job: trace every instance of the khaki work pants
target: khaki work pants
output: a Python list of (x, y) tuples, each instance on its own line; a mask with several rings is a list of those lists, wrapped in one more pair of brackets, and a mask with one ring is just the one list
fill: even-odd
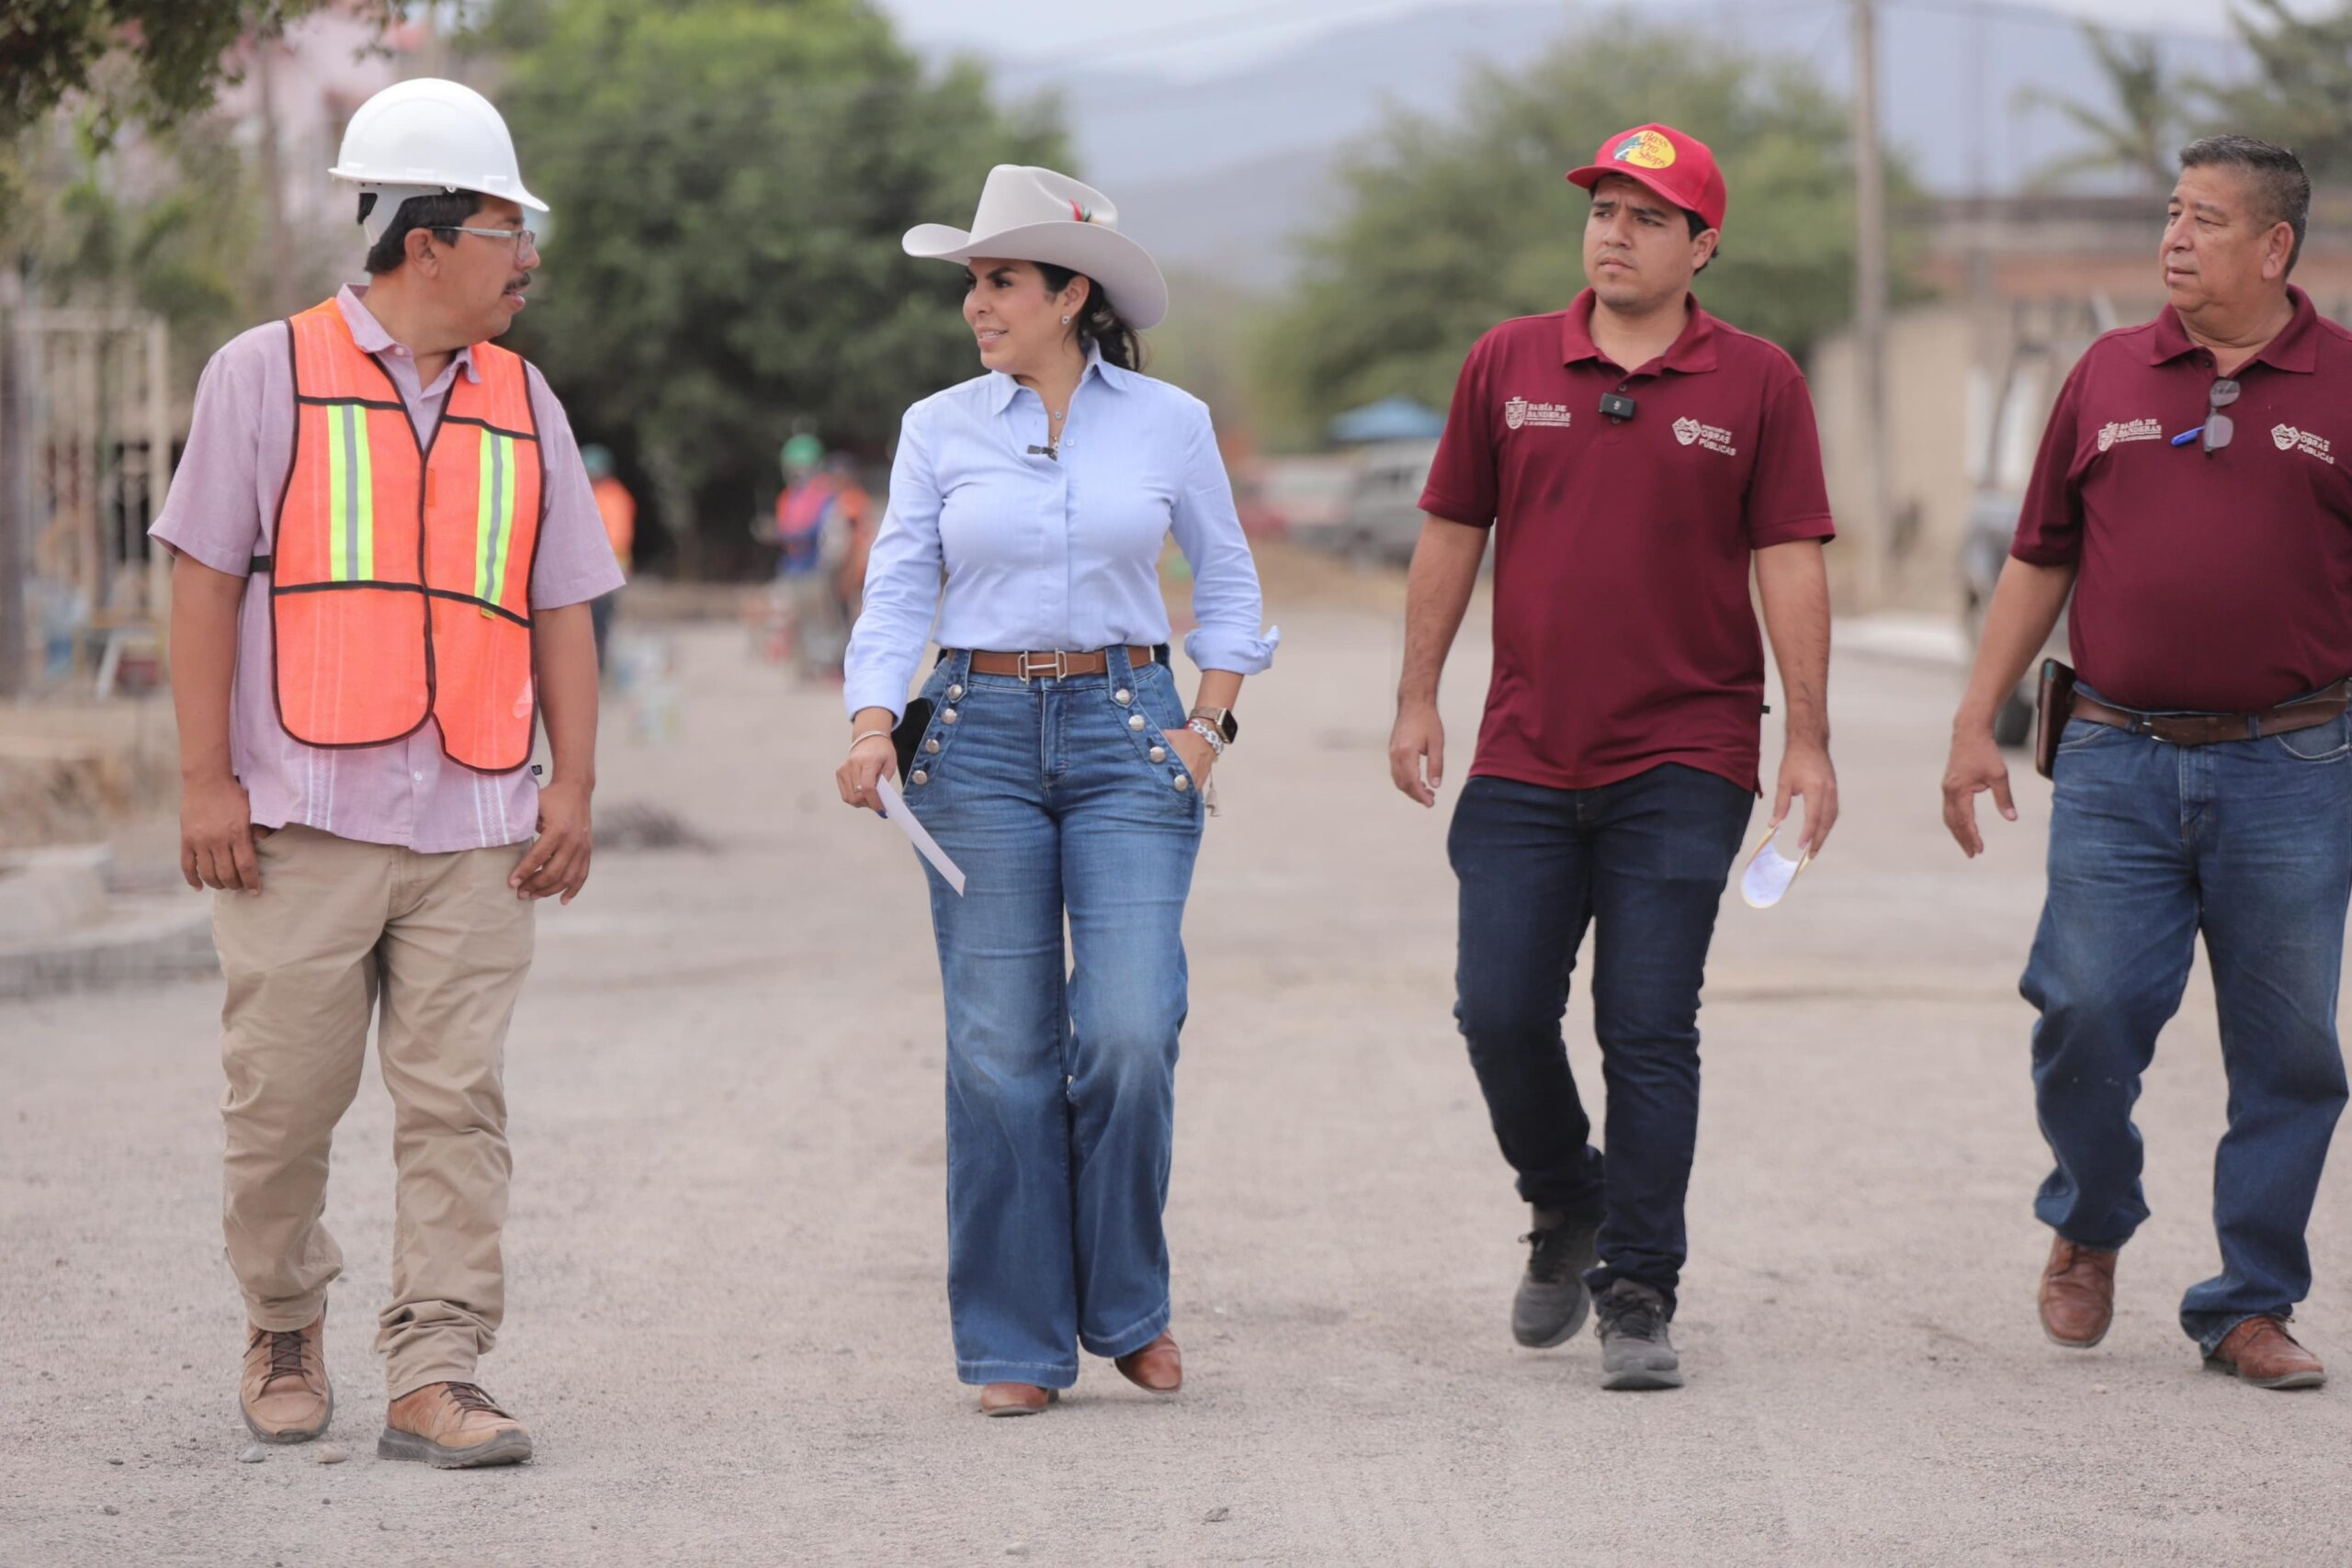
[(214, 932), (227, 986), (223, 1013), (224, 1226), (227, 1253), (254, 1326), (280, 1330), (305, 1326), (319, 1316), (343, 1256), (322, 1222), (332, 1133), (358, 1089), (369, 1022), (380, 1000), (379, 1066), (394, 1106), (397, 1188), (390, 1303), (380, 1313), (377, 1348), (387, 1357), (391, 1398), (439, 1381), (472, 1381), (477, 1358), (490, 1349), (503, 1313), (501, 1238), (511, 1168), (502, 1078), (503, 1040), (534, 952), (533, 908), (506, 885), (525, 845), (429, 855), (291, 826), (255, 840), (264, 892), (216, 894)]

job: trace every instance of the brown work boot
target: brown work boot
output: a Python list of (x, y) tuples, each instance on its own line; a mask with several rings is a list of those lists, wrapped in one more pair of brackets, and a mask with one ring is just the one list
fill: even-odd
[(1162, 1394), (1173, 1394), (1181, 1389), (1182, 1379), (1182, 1355), (1176, 1342), (1169, 1333), (1163, 1332), (1150, 1343), (1137, 1350), (1115, 1359), (1114, 1365), (1127, 1380), (1148, 1392)]
[(2056, 1346), (2085, 1350), (2098, 1344), (2111, 1325), (2117, 1251), (2085, 1247), (2060, 1236), (2055, 1238), (2039, 1289), (2040, 1317), (2047, 1337)]
[(1008, 1382), (989, 1383), (983, 1388), (979, 1399), (979, 1409), (984, 1416), (994, 1417), (1014, 1417), (1040, 1413), (1059, 1398), (1058, 1392), (1030, 1384)]
[(2325, 1371), (2320, 1359), (2288, 1334), (2281, 1317), (2264, 1315), (2247, 1319), (2233, 1328), (2206, 1359), (2207, 1369), (2230, 1373), (2257, 1387), (2277, 1391), (2319, 1387), (2325, 1382)]
[(323, 1311), (316, 1321), (302, 1329), (273, 1331), (250, 1326), (240, 1384), (241, 1414), (251, 1433), (262, 1442), (285, 1444), (313, 1440), (327, 1429), (333, 1415), (333, 1394), (323, 1362)]
[(470, 1382), (448, 1382), (428, 1384), (391, 1402), (378, 1446), (379, 1458), (422, 1461), (436, 1468), (468, 1468), (517, 1463), (532, 1458), (532, 1439), (526, 1426), (496, 1405), (482, 1389)]

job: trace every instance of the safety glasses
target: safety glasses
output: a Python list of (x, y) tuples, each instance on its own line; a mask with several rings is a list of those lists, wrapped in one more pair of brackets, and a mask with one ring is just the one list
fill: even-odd
[(518, 263), (526, 262), (537, 254), (537, 243), (535, 232), (528, 229), (499, 229), (481, 227), (453, 226), (445, 231), (510, 241), (514, 243)]

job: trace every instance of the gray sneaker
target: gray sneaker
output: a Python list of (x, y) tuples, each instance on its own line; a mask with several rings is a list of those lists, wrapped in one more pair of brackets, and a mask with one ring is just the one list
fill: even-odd
[(1611, 1284), (1599, 1300), (1597, 1333), (1603, 1346), (1603, 1389), (1626, 1391), (1668, 1389), (1684, 1386), (1678, 1356), (1670, 1341), (1665, 1297), (1653, 1288), (1629, 1280), (1620, 1280)]
[(1519, 1345), (1548, 1349), (1565, 1343), (1581, 1329), (1593, 1303), (1581, 1274), (1596, 1264), (1597, 1224), (1569, 1222), (1559, 1214), (1534, 1208), (1533, 1230), (1521, 1239), (1531, 1246), (1531, 1258), (1514, 1299), (1511, 1331)]

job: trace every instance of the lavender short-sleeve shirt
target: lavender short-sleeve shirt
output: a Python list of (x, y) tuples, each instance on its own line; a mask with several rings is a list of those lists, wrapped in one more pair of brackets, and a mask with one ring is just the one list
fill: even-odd
[[(464, 768), (444, 755), (438, 726), (429, 720), (413, 736), (379, 747), (333, 750), (305, 746), (284, 732), (273, 700), (272, 618), (266, 585), (254, 585), (243, 596), (232, 701), (230, 753), (256, 825), (273, 829), (297, 823), (349, 839), (435, 852), (502, 846), (529, 840), (536, 831), (537, 782), (529, 769), (491, 776)], [(214, 570), (246, 577), (254, 557), (271, 553), (274, 523), (289, 464), (296, 421), (291, 364), (284, 322), (272, 322), (240, 335), (214, 355), (199, 383), (186, 448), (153, 536)], [(575, 604), (616, 590), (623, 581), (563, 409), (535, 368), (527, 380), (541, 444), (547, 508), (529, 592), (534, 611)], [(365, 309), (365, 287), (350, 286), (336, 298), (361, 349), (379, 355), (399, 390), (421, 441), (430, 442), (457, 375), (478, 378), (469, 350), (461, 351), (431, 387), (420, 387), (413, 359)]]

